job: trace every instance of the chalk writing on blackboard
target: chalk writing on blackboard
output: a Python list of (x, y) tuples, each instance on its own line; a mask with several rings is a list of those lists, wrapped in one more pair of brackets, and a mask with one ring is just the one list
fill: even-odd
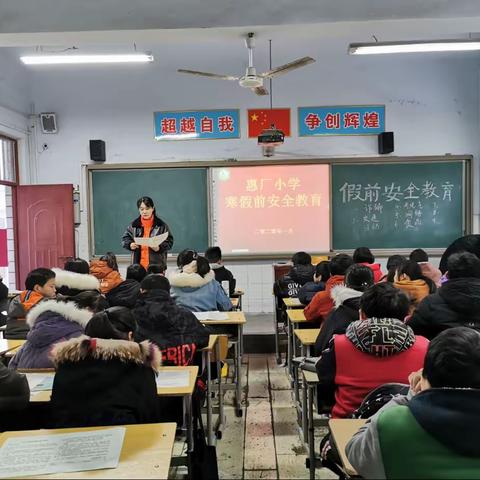
[[(411, 180), (408, 184), (393, 182), (387, 184), (371, 183), (350, 183), (346, 182), (338, 189), (342, 196), (342, 204), (361, 205), (361, 218), (353, 218), (352, 224), (366, 232), (380, 231), (384, 222), (393, 222), (393, 227), (399, 231), (421, 231), (423, 226), (442, 224), (442, 207), (450, 204), (456, 195), (460, 195), (459, 188), (449, 181), (438, 183), (426, 180), (417, 184)], [(388, 211), (388, 218), (384, 218), (384, 208), (386, 204), (394, 205), (393, 220), (391, 217), (391, 210)]]

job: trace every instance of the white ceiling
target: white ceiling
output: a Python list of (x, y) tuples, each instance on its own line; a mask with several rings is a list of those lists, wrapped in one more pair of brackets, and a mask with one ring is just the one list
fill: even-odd
[(474, 0), (207, 0), (0, 0), (0, 34), (38, 32), (59, 32), (111, 30), (172, 29), (254, 26), (357, 21), (367, 21), (401, 19), (432, 19), (480, 16), (480, 0)]

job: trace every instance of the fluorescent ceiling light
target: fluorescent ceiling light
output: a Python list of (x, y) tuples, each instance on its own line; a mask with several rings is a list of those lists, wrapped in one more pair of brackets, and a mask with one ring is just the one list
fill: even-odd
[(68, 55), (47, 55), (25, 56), (20, 57), (20, 60), (27, 65), (49, 65), (72, 64), (92, 64), (115, 63), (142, 63), (153, 62), (154, 59), (152, 55), (141, 53), (137, 53), (133, 54), (115, 54), (103, 55), (99, 54), (85, 55), (78, 55), (74, 54)]
[(423, 41), (401, 42), (387, 42), (350, 44), (348, 52), (351, 55), (387, 54), (398, 53), (413, 53), (436, 52), (465, 51), (473, 51), (480, 50), (480, 41), (446, 40), (441, 41)]

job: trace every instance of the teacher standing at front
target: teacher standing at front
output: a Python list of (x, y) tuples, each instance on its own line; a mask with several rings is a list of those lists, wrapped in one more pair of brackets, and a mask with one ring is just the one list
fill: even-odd
[[(124, 248), (132, 252), (132, 263), (140, 263), (145, 269), (151, 264), (167, 263), (167, 251), (172, 248), (174, 240), (169, 228), (166, 223), (156, 216), (155, 207), (153, 201), (150, 197), (144, 196), (137, 200), (137, 206), (140, 216), (133, 221), (128, 227), (122, 238), (122, 244)], [(168, 232), (168, 237), (159, 246), (149, 247), (145, 245), (139, 245), (135, 243), (135, 238), (147, 238), (161, 235)]]

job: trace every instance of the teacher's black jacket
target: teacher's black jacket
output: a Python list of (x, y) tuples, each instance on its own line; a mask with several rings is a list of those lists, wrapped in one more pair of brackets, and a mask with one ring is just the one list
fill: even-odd
[[(174, 239), (168, 226), (168, 225), (155, 215), (154, 218), (154, 222), (149, 236), (152, 237), (163, 234), (168, 231), (169, 234), (166, 240), (161, 244), (158, 253), (149, 248), (149, 264), (157, 264), (163, 261), (166, 265), (167, 257), (167, 251), (173, 247)], [(131, 250), (130, 245), (134, 240), (135, 237), (143, 237), (144, 231), (141, 221), (141, 217), (139, 215), (127, 228), (122, 238), (122, 247), (132, 252), (132, 263), (140, 263), (141, 255), (141, 249)]]

